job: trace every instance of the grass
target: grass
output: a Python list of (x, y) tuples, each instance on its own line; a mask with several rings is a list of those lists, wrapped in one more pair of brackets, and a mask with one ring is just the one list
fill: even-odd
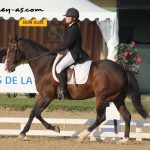
[[(52, 103), (48, 106), (47, 111), (59, 110), (68, 111), (90, 111), (95, 110), (95, 99), (89, 99), (87, 100), (72, 100), (74, 101), (66, 100), (61, 102), (56, 100), (52, 101)], [(36, 101), (36, 98), (9, 98), (5, 96), (4, 97), (0, 97), (0, 107), (6, 108), (10, 108), (12, 110), (16, 110), (23, 111), (28, 108), (33, 108), (34, 105)], [(131, 113), (135, 113), (136, 112), (131, 102), (132, 101), (127, 101), (126, 104), (128, 109)], [(150, 111), (150, 103), (144, 103), (143, 105), (146, 109), (146, 110)]]
[[(67, 100), (61, 102), (56, 100), (52, 101), (52, 103), (48, 106), (47, 111), (56, 110), (73, 111), (87, 111), (94, 110), (95, 108), (95, 100), (93, 99), (88, 99), (90, 100), (86, 100), (82, 101), (84, 100), (78, 101), (80, 100), (76, 101), (78, 100), (71, 101)], [(23, 111), (28, 108), (32, 108), (34, 105), (36, 101), (36, 99), (34, 98), (12, 98), (2, 97), (4, 98), (0, 98), (0, 107), (7, 108), (9, 108), (13, 110), (18, 110)]]
[[(137, 113), (133, 105), (132, 106), (132, 102), (126, 102), (127, 109), (128, 109), (130, 113)], [(148, 111), (150, 112), (150, 103), (143, 103), (144, 108)]]

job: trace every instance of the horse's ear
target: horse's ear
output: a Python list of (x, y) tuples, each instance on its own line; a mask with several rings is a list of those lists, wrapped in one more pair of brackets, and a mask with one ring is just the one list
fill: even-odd
[(15, 40), (15, 42), (18, 38), (17, 35), (13, 36), (15, 35), (8, 34), (9, 41), (11, 41)]

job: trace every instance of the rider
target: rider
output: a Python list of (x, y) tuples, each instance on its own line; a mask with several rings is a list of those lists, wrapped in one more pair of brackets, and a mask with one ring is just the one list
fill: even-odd
[(88, 58), (88, 55), (82, 49), (82, 39), (81, 32), (77, 23), (79, 22), (79, 14), (78, 10), (74, 8), (69, 8), (64, 16), (66, 16), (65, 20), (66, 24), (68, 24), (69, 27), (66, 39), (63, 45), (61, 45), (53, 49), (53, 52), (58, 52), (63, 51), (67, 49), (68, 49), (68, 51), (64, 58), (58, 63), (56, 67), (56, 71), (58, 75), (58, 77), (60, 84), (60, 90), (58, 93), (58, 99), (61, 100), (62, 100), (67, 97), (68, 94), (67, 89), (67, 79), (65, 71), (66, 68), (76, 62), (80, 57), (82, 54), (82, 57), (87, 58)]

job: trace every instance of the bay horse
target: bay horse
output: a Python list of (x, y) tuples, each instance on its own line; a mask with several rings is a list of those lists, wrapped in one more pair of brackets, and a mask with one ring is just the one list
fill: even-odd
[(4, 47), (0, 49), (0, 63), (4, 63), (5, 61), (5, 57), (7, 53), (7, 49)]
[[(130, 128), (130, 124), (131, 116), (125, 105), (125, 97), (130, 94), (133, 105), (138, 113), (145, 119), (149, 117), (148, 113), (143, 107), (141, 103), (140, 91), (138, 83), (133, 73), (129, 71), (123, 69), (121, 66), (114, 62), (106, 59), (106, 60), (93, 61), (90, 70), (88, 80), (85, 84), (76, 86), (72, 85), (68, 85), (68, 90), (70, 94), (72, 100), (82, 100), (94, 97), (96, 97), (96, 112), (97, 114), (95, 122), (86, 130), (79, 135), (79, 141), (83, 142), (86, 137), (97, 127), (106, 119), (105, 111), (107, 106), (109, 102), (113, 102), (117, 108), (125, 122), (125, 128), (124, 141), (127, 141), (129, 138)], [(53, 79), (52, 73), (52, 69), (53, 63), (57, 55), (48, 49), (36, 42), (29, 39), (23, 38), (19, 38), (16, 36), (9, 35), (8, 52), (7, 50), (6, 70), (10, 72), (16, 71), (15, 69), (22, 61), (26, 60), (31, 68), (35, 79), (36, 88), (39, 93), (37, 100), (31, 112), (28, 120), (24, 128), (20, 133), (19, 138), (24, 138), (29, 130), (31, 125), (34, 118), (35, 117), (40, 120), (43, 125), (48, 129), (52, 130), (59, 133), (61, 131), (57, 125), (52, 125), (47, 122), (42, 118), (41, 114), (47, 107), (57, 96), (58, 83)]]

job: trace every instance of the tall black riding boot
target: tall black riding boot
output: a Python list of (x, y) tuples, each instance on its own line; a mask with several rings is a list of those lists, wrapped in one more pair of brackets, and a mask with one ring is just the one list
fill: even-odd
[(67, 77), (65, 71), (63, 71), (65, 70), (61, 71), (58, 75), (60, 87), (60, 89), (58, 93), (58, 99), (61, 100), (67, 99), (67, 94), (68, 96), (67, 91)]

